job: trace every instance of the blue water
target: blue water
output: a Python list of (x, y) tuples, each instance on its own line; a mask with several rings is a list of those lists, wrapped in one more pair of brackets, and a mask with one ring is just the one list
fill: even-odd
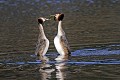
[(86, 80), (89, 78), (89, 80), (100, 80), (113, 79), (118, 80), (120, 79), (119, 74), (120, 76), (120, 46), (119, 44), (115, 45), (108, 45), (104, 46), (83, 48), (79, 50), (73, 51), (70, 57), (64, 60), (55, 60), (58, 56), (59, 58), (59, 54), (55, 52), (48, 52), (45, 57), (45, 58), (49, 59), (45, 61), (39, 59), (34, 53), (2, 53), (0, 56), (1, 60), (0, 58), (0, 80), (5, 80), (7, 79), (12, 80), (16, 79), (21, 80), (25, 79), (28, 80), (50, 80), (70, 80), (76, 78), (75, 80), (81, 79)]
[[(120, 33), (120, 0), (0, 0), (0, 17), (1, 15), (0, 22), (0, 80), (120, 80), (120, 37), (119, 39)], [(35, 56), (34, 53), (39, 31), (38, 26), (36, 19), (40, 17), (44, 17), (49, 18), (49, 16), (55, 14), (61, 12), (65, 14), (65, 16), (63, 24), (63, 28), (66, 34), (72, 53), (68, 58), (61, 60), (56, 60), (59, 58), (59, 54), (57, 53), (55, 48), (53, 44), (53, 40), (57, 32), (57, 23), (53, 20), (46, 22), (44, 27), (45, 33), (47, 37), (50, 41), (50, 46), (48, 51), (46, 55), (42, 60)]]
[[(116, 45), (110, 45), (106, 46), (106, 49), (105, 47), (93, 48), (85, 48), (78, 50), (77, 50), (73, 52), (72, 53), (70, 57), (71, 58), (69, 58), (66, 60), (61, 61), (59, 62), (64, 62), (66, 64), (83, 65), (87, 65), (102, 64), (120, 64), (120, 58), (115, 59), (117, 58), (112, 55), (119, 56), (120, 56), (120, 45), (118, 44)], [(16, 57), (12, 59), (12, 58), (9, 60), (5, 60), (4, 58), (3, 62), (1, 58), (0, 63), (1, 64), (12, 65), (16, 64), (17, 65), (32, 64), (41, 64), (42, 62), (42, 61), (38, 59), (36, 60), (34, 60), (38, 57), (37, 56), (31, 53), (25, 53), (28, 59), (29, 57), (30, 59), (31, 60), (31, 57), (33, 61), (19, 61), (20, 60), (24, 60), (25, 56), (22, 56), (25, 54), (21, 53), (13, 53), (10, 55), (9, 56), (13, 55), (12, 56), (14, 55), (15, 56), (19, 55), (19, 57), (17, 57), (18, 62), (17, 60), (17, 62), (15, 62), (16, 58), (15, 60)], [(48, 56), (50, 60), (45, 63), (50, 64), (54, 64), (59, 63), (54, 59), (58, 56), (60, 55), (57, 53), (52, 52), (48, 52), (46, 55), (47, 58)], [(82, 61), (80, 57), (92, 57), (94, 56), (98, 57), (98, 59), (97, 60), (93, 59), (89, 59), (88, 61), (86, 58), (85, 62), (83, 59)], [(105, 59), (101, 59), (99, 60), (99, 57), (103, 57), (101, 56), (106, 56), (106, 58)], [(109, 56), (113, 56), (113, 58), (110, 58), (109, 60)], [(1, 56), (5, 57), (3, 56), (5, 55), (6, 57), (6, 55), (7, 54), (1, 55)], [(115, 47), (116, 47), (116, 49), (112, 49)]]

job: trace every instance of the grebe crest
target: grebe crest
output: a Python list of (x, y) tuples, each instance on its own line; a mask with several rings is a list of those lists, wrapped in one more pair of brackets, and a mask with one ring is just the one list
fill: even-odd
[(59, 14), (55, 14), (54, 19), (56, 21), (62, 21), (64, 17), (64, 14), (60, 13)]
[(41, 17), (39, 18), (38, 19), (38, 23), (43, 24), (46, 20), (50, 20), (49, 19)]

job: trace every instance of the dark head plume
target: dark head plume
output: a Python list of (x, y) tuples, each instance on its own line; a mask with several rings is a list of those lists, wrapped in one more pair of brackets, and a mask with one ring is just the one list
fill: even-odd
[(62, 21), (64, 17), (64, 14), (57, 14), (54, 16), (54, 20), (57, 21)]
[(39, 24), (43, 24), (44, 21), (42, 20), (44, 19), (38, 18), (38, 22)]

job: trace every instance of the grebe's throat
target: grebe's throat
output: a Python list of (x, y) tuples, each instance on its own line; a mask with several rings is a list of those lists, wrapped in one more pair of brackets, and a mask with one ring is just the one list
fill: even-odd
[(62, 21), (59, 21), (58, 24), (58, 34), (56, 35), (64, 35), (65, 34), (62, 28)]
[(39, 34), (41, 38), (46, 38), (44, 31), (43, 26), (42, 24), (39, 24), (39, 32), (40, 30)]

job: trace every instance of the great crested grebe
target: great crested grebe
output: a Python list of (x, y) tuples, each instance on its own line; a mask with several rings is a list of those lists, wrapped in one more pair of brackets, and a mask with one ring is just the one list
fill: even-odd
[(65, 33), (62, 28), (62, 21), (64, 17), (64, 14), (55, 14), (54, 19), (56, 21), (58, 21), (58, 32), (55, 38), (54, 39), (54, 44), (59, 54), (62, 56), (70, 55), (71, 54), (69, 44), (68, 46), (68, 42), (66, 38)]
[(39, 18), (38, 19), (38, 23), (39, 31), (38, 42), (36, 46), (36, 48), (35, 55), (40, 56), (44, 56), (46, 53), (49, 47), (49, 40), (46, 38), (43, 27), (43, 23), (47, 20), (50, 20), (42, 17)]

